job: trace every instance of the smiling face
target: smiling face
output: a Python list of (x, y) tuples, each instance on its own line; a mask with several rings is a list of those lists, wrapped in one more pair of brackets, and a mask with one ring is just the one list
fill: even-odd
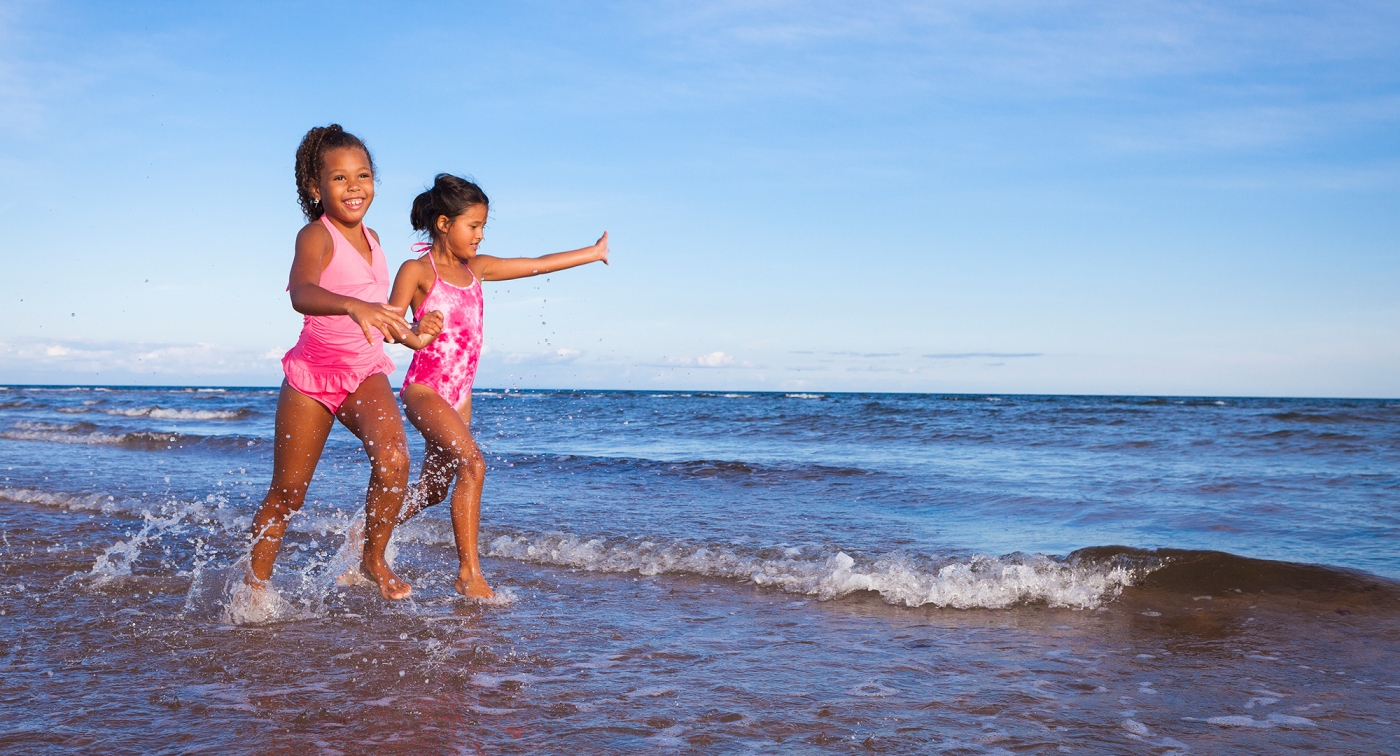
[(352, 227), (361, 222), (374, 197), (374, 179), (369, 157), (365, 151), (357, 148), (348, 147), (329, 150), (323, 156), (321, 173), (311, 195), (319, 201), (326, 214), (342, 225)]
[(489, 208), (484, 204), (471, 205), (467, 210), (451, 219), (444, 215), (437, 218), (438, 238), (450, 253), (464, 262), (476, 256), (480, 242), (482, 241)]

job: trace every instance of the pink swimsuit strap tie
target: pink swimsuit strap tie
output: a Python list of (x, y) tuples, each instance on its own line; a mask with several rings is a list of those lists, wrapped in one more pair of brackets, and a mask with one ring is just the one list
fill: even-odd
[(411, 252), (415, 255), (420, 255), (430, 251), (432, 247), (432, 244), (428, 242), (416, 242), (411, 245)]

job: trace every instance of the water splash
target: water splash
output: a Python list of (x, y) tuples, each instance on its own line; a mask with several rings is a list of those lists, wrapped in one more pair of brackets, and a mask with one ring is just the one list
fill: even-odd
[(173, 507), (173, 512), (163, 517), (155, 515), (149, 509), (142, 512), (143, 525), (140, 530), (129, 538), (110, 545), (98, 557), (88, 573), (90, 587), (99, 588), (132, 575), (132, 569), (148, 542), (170, 536), (175, 536), (187, 531), (186, 517), (192, 513), (190, 506)]
[(226, 583), (221, 619), (224, 624), (233, 625), (258, 625), (280, 620), (293, 618), (296, 614), (294, 606), (283, 598), (279, 592), (271, 586), (255, 587), (242, 578), (243, 570), (234, 569), (236, 576)]

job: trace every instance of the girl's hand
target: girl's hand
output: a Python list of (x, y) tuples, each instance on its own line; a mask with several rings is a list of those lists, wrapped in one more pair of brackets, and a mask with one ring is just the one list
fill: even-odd
[(435, 310), (425, 314), (417, 323), (414, 330), (422, 338), (424, 347), (441, 333), (444, 326), (444, 319), (441, 312)]
[(362, 328), (367, 340), (372, 343), (371, 329), (379, 329), (387, 343), (397, 343), (408, 337), (412, 330), (403, 317), (404, 307), (393, 307), (386, 304), (365, 302), (361, 300), (353, 300), (347, 308), (347, 315)]
[(608, 259), (609, 250), (608, 243), (608, 234), (606, 230), (593, 247), (597, 260), (602, 261), (605, 265), (609, 264)]

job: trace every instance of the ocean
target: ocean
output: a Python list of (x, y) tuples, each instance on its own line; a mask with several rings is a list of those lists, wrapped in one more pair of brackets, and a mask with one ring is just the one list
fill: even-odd
[[(499, 598), (483, 605), (454, 594), (455, 558), (444, 504), (398, 530), (390, 550), (397, 572), (415, 586), (412, 600), (392, 603), (334, 578), (357, 558), (347, 534), (362, 513), (368, 463), (343, 427), (333, 433), (302, 513), (293, 521), (273, 578), (280, 602), (254, 614), (235, 597), (251, 517), (269, 480), (275, 389), (10, 386), (0, 390), (0, 749), (8, 753), (825, 753), (1400, 753), (1400, 400), (1371, 400), (969, 395), (477, 390), (474, 429), (490, 463), (483, 502), (483, 567)], [(408, 425), (416, 463), (422, 443)]]

